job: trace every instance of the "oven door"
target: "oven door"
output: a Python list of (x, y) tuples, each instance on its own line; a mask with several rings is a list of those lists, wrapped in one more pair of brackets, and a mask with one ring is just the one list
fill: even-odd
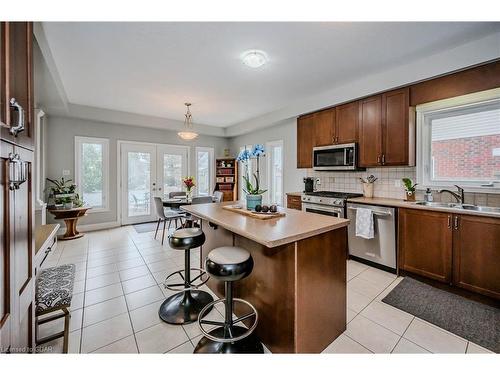
[(318, 170), (352, 170), (356, 169), (356, 157), (355, 153), (356, 149), (355, 144), (344, 144), (340, 145), (319, 147), (313, 147), (313, 169)]
[(319, 204), (307, 203), (302, 202), (302, 211), (306, 212), (315, 213), (323, 215), (336, 217), (340, 218), (344, 218), (345, 216), (344, 212), (344, 208)]

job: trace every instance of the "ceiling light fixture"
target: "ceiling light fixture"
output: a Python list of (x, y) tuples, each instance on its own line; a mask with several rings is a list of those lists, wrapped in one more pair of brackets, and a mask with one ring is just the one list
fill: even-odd
[(185, 103), (186, 107), (187, 107), (187, 111), (185, 115), (184, 126), (184, 130), (177, 133), (180, 138), (184, 140), (189, 141), (194, 139), (198, 137), (198, 133), (194, 132), (193, 129), (192, 120), (192, 116), (190, 110), (191, 103)]
[(241, 58), (244, 64), (252, 68), (258, 68), (262, 66), (267, 63), (269, 59), (268, 58), (267, 54), (263, 51), (259, 50), (251, 50), (243, 53)]

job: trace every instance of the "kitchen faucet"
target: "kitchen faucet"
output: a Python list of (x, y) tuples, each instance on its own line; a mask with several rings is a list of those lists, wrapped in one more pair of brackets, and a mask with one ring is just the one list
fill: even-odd
[(458, 189), (458, 192), (454, 192), (446, 189), (439, 190), (438, 193), (441, 193), (446, 192), (450, 194), (458, 200), (456, 201), (463, 205), (464, 203), (464, 189), (457, 185), (453, 185)]

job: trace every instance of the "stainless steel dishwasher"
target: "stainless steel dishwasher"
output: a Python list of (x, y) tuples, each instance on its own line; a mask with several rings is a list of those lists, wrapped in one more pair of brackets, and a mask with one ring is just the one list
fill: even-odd
[[(348, 242), (349, 254), (352, 258), (367, 261), (372, 264), (388, 271), (396, 272), (396, 212), (395, 208), (352, 203), (347, 203), (347, 218), (351, 220), (348, 229)], [(356, 217), (356, 209), (359, 208), (368, 208), (373, 211), (374, 225), (374, 238), (370, 239), (364, 239), (355, 235)]]

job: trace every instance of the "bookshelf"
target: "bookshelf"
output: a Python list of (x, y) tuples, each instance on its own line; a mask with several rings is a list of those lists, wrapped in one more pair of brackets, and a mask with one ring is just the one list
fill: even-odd
[(223, 192), (223, 201), (233, 201), (238, 199), (238, 164), (235, 158), (221, 158), (216, 160), (216, 174), (215, 178), (216, 182), (215, 186), (215, 190)]

